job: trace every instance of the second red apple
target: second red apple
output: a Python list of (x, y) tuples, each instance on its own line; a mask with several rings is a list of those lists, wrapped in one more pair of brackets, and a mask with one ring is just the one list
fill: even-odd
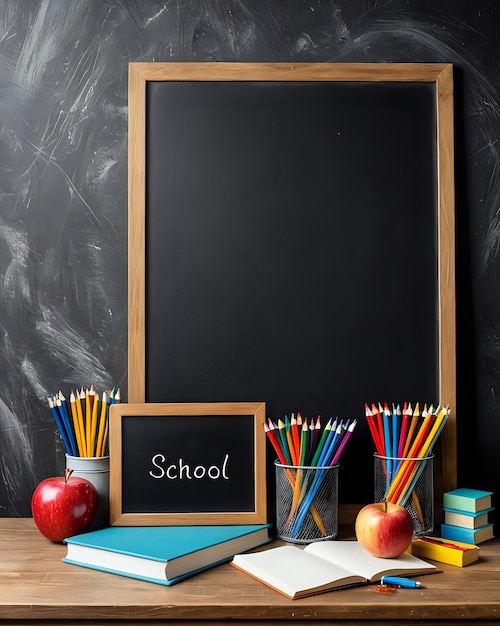
[(396, 558), (405, 552), (411, 543), (413, 536), (413, 525), (411, 517), (405, 508), (392, 503), (380, 502), (364, 506), (358, 513), (355, 524), (355, 530), (357, 539), (364, 549), (374, 556), (384, 558)]

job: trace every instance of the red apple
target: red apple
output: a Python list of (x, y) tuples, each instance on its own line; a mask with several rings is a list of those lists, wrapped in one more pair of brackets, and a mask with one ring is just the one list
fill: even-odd
[(374, 556), (384, 558), (396, 558), (405, 552), (411, 543), (413, 536), (413, 523), (410, 515), (404, 507), (391, 503), (382, 502), (366, 505), (360, 510), (355, 520), (355, 532), (358, 541), (363, 548)]
[(36, 526), (44, 536), (54, 542), (61, 542), (66, 538), (89, 530), (96, 510), (98, 497), (94, 485), (86, 479), (79, 477), (71, 477), (69, 472), (67, 477), (53, 477), (43, 480), (36, 488), (33, 494), (31, 504), (32, 513)]

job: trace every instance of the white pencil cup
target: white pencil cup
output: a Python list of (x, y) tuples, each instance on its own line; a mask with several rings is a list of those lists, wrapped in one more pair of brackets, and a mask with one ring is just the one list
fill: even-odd
[(66, 470), (72, 470), (72, 476), (84, 478), (93, 484), (97, 492), (98, 502), (96, 512), (91, 526), (91, 530), (105, 527), (109, 525), (109, 456), (99, 457), (77, 457), (66, 454)]

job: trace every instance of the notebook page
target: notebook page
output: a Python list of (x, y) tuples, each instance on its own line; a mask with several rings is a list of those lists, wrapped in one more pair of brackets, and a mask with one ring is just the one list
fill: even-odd
[(291, 546), (284, 546), (256, 553), (235, 555), (232, 564), (258, 579), (266, 582), (273, 588), (283, 590), (287, 595), (292, 596), (302, 591), (324, 586), (336, 581), (342, 581), (342, 585), (365, 582), (362, 577), (353, 575), (345, 570), (305, 552), (299, 548)]
[(371, 581), (379, 580), (382, 575), (391, 573), (395, 575), (411, 575), (435, 570), (436, 566), (430, 564), (406, 552), (396, 559), (373, 557), (357, 541), (323, 541), (309, 544), (304, 550), (309, 553), (315, 555), (328, 562), (333, 563), (351, 572), (359, 575)]

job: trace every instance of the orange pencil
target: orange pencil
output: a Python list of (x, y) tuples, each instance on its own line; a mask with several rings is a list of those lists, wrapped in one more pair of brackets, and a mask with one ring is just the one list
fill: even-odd
[[(431, 429), (424, 442), (417, 453), (417, 458), (423, 458), (432, 451), (432, 449), (447, 419), (449, 412), (449, 408), (442, 408), (437, 415), (431, 414), (435, 419)], [(414, 485), (416, 481), (417, 469), (417, 461), (413, 461), (412, 469), (410, 477), (405, 481), (408, 488), (399, 493), (397, 500), (398, 504), (404, 500), (406, 501), (409, 490), (413, 490)]]
[[(408, 479), (415, 461), (411, 461), (407, 459), (401, 463), (391, 484), (386, 497), (387, 502), (396, 502), (407, 484)], [(418, 456), (418, 451), (424, 442), (432, 420), (432, 415), (428, 413), (425, 406), (422, 414), (424, 418), (416, 437), (411, 447), (408, 455), (410, 459)]]
[(412, 418), (410, 424), (402, 456), (405, 457), (407, 456), (412, 440), (414, 432), (416, 428), (420, 414), (419, 407), (418, 401), (412, 413), (410, 404), (410, 414), (412, 414)]
[(298, 465), (297, 457), (297, 453), (294, 447), (293, 437), (292, 435), (290, 422), (286, 416), (285, 421), (285, 430), (286, 438), (291, 459), (293, 465)]

